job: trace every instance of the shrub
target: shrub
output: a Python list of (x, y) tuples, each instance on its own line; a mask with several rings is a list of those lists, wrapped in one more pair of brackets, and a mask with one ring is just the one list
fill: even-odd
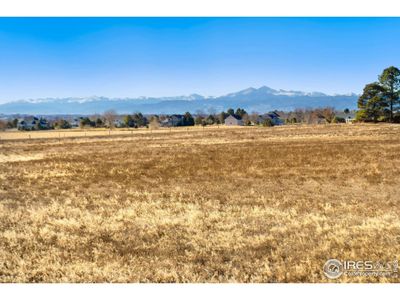
[(270, 127), (274, 126), (274, 125), (271, 119), (268, 118), (264, 120), (262, 124), (264, 127)]
[(345, 118), (341, 117), (335, 116), (333, 120), (332, 119), (332, 123), (344, 123), (346, 122)]
[(393, 122), (396, 123), (400, 123), (400, 113), (399, 113), (393, 116)]

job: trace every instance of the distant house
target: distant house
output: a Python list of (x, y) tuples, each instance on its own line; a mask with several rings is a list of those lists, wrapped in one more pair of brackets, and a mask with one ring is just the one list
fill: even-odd
[(113, 125), (118, 128), (123, 127), (124, 125), (124, 121), (121, 119), (116, 119), (115, 121), (114, 119)]
[(336, 117), (342, 118), (344, 119), (346, 123), (353, 123), (355, 120), (355, 113), (353, 112), (349, 112), (347, 113), (338, 113), (337, 112)]
[(225, 120), (225, 125), (230, 126), (241, 126), (243, 125), (243, 121), (242, 120), (235, 117), (236, 116), (229, 115)]
[(160, 121), (160, 126), (163, 127), (170, 127), (179, 126), (183, 125), (184, 117), (183, 115), (179, 115), (175, 114), (175, 115), (168, 116), (163, 120)]
[(70, 124), (72, 128), (76, 128), (80, 126), (80, 119), (78, 118), (73, 118), (70, 122)]
[(33, 130), (38, 127), (37, 126), (39, 121), (39, 118), (35, 117), (26, 117), (24, 118), (19, 120), (18, 125), (19, 126), (17, 126), (19, 130)]
[(346, 123), (352, 123), (356, 120), (355, 117), (355, 113), (348, 113), (347, 115), (346, 113), (345, 119)]
[(281, 119), (279, 114), (275, 112), (271, 112), (264, 114), (260, 116), (259, 117), (259, 123), (262, 124), (266, 119), (270, 119), (271, 120), (273, 125), (282, 125), (284, 124), (284, 120)]
[(26, 117), (18, 122), (18, 129), (21, 130), (35, 130), (40, 129), (38, 130), (46, 129), (50, 129), (51, 126), (47, 120), (43, 118), (31, 117)]

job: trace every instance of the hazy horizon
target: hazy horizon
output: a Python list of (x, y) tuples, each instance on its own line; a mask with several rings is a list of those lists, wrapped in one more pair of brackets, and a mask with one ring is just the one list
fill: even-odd
[[(72, 99), (87, 99), (104, 98), (112, 100), (137, 99), (155, 99), (172, 98), (185, 97), (189, 98), (191, 96), (200, 96), (206, 99), (211, 99), (223, 97), (231, 94), (235, 94), (251, 89), (258, 90), (264, 88), (270, 88), (279, 92), (303, 92), (310, 95), (313, 93), (323, 93), (320, 91), (316, 91), (292, 90), (286, 90), (278, 88), (271, 87), (266, 85), (260, 86), (250, 86), (246, 88), (242, 88), (239, 90), (231, 91), (227, 93), (219, 95), (206, 95), (194, 93), (183, 94), (179, 95), (170, 95), (158, 96), (154, 97), (145, 95), (134, 97), (108, 97), (101, 95), (77, 96), (55, 97), (26, 98), (22, 99), (18, 99), (4, 102), (5, 103), (22, 101), (41, 100), (49, 99), (53, 100)], [(340, 94), (336, 93), (330, 94), (324, 94), (327, 96), (348, 96), (359, 95), (355, 93), (351, 92), (349, 93)]]

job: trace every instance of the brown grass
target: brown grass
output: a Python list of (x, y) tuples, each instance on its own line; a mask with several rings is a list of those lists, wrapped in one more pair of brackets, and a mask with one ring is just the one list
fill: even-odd
[(392, 125), (340, 125), (334, 126), (216, 129), (189, 131), (168, 131), (114, 136), (10, 141), (0, 140), (0, 282), (256, 282), (399, 281), (382, 277), (342, 277), (337, 280), (327, 280), (322, 271), (322, 266), (328, 258), (363, 260), (392, 260), (399, 257), (400, 229), (400, 127)]

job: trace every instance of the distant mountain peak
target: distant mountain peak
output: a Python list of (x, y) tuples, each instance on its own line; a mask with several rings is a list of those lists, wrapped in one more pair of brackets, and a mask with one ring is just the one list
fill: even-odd
[[(307, 92), (292, 90), (287, 90), (281, 89), (277, 90), (264, 85), (258, 88), (250, 87), (246, 89), (233, 93), (231, 93), (224, 96), (229, 97), (248, 96), (254, 94), (263, 95), (268, 96), (266, 95), (285, 96), (292, 97), (299, 96), (322, 97), (328, 96), (327, 94), (320, 92)], [(352, 94), (348, 94), (352, 96), (354, 95)], [(336, 95), (334, 96), (338, 96), (340, 95)]]
[(250, 87), (248, 88), (234, 93), (230, 93), (225, 96), (230, 97), (234, 97), (240, 95), (247, 95), (252, 93), (256, 91), (256, 89), (252, 87)]
[(259, 92), (274, 93), (276, 92), (276, 90), (264, 85), (265, 86), (262, 86), (259, 88), (258, 89)]
[(252, 88), (254, 87), (250, 87), (246, 89), (239, 92), (239, 93), (244, 94), (248, 94), (253, 92), (257, 90), (258, 89)]
[(193, 100), (197, 100), (204, 99), (205, 97), (201, 95), (197, 94), (193, 93), (195, 94), (190, 94), (188, 97), (188, 99)]
[(246, 89), (238, 91), (239, 92), (231, 93), (224, 96), (230, 97), (243, 96), (250, 95), (254, 93), (262, 93), (271, 94), (277, 90), (275, 90), (270, 88), (266, 86), (263, 86), (259, 88), (250, 87)]

